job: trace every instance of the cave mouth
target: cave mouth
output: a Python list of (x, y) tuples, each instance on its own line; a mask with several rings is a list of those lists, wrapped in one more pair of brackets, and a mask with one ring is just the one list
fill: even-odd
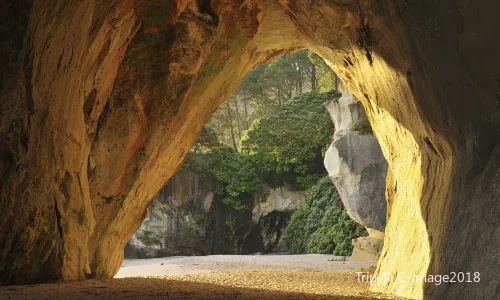
[[(313, 254), (335, 254), (341, 259), (351, 255), (353, 246), (351, 240), (367, 234), (364, 228), (356, 224), (343, 211), (346, 206), (348, 214), (357, 218), (356, 222), (375, 230), (384, 231), (386, 213), (384, 200), (386, 165), (360, 101), (344, 87), (337, 76), (321, 57), (307, 49), (286, 54), (252, 69), (228, 98), (217, 108), (203, 128), (179, 170), (160, 191), (148, 208), (148, 215), (125, 248), (125, 258), (152, 258), (169, 256), (272, 253)], [(343, 182), (347, 177), (331, 171), (330, 178), (325, 164), (352, 174), (350, 186), (360, 185), (370, 187), (352, 190)], [(360, 194), (344, 205), (333, 183), (343, 190), (342, 196)], [(347, 142), (359, 145), (359, 149), (339, 147)], [(360, 161), (368, 161), (355, 165), (341, 165), (341, 161)], [(376, 261), (380, 250), (375, 254), (361, 259)], [(383, 160), (382, 171), (369, 171), (380, 166), (379, 160)], [(333, 143), (332, 138), (335, 129), (340, 132)], [(334, 157), (325, 162), (325, 156), (328, 152)], [(380, 202), (378, 206), (369, 207), (370, 202)], [(285, 231), (290, 221), (292, 229)], [(379, 150), (374, 156), (372, 148)], [(380, 242), (374, 248), (381, 248)], [(379, 198), (372, 199), (375, 193)]]

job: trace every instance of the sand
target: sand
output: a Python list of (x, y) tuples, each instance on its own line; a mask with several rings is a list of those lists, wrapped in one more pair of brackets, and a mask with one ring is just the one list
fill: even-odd
[(142, 260), (125, 260), (115, 279), (102, 281), (92, 280), (81, 282), (58, 284), (48, 284), (24, 286), (8, 286), (0, 287), (0, 299), (71, 299), (132, 299), (136, 300), (149, 299), (316, 299), (349, 299), (354, 300), (377, 299), (396, 299), (392, 297), (368, 292), (369, 284), (358, 281), (354, 270), (374, 266), (374, 262), (327, 261), (333, 256), (323, 255), (253, 255), (247, 256), (217, 255), (201, 257), (177, 257)]
[(287, 269), (291, 268), (296, 269), (333, 270), (353, 270), (359, 268), (366, 268), (376, 265), (376, 262), (329, 261), (329, 260), (342, 258), (331, 255), (312, 254), (300, 255), (283, 255), (270, 254), (266, 255), (222, 255), (172, 257), (152, 259), (146, 259), (124, 260), (122, 267), (114, 278), (120, 278), (144, 276), (180, 275), (191, 274), (199, 274), (220, 271), (247, 269)]

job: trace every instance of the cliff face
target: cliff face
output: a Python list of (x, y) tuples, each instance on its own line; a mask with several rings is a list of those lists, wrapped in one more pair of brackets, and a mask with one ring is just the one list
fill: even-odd
[(0, 6), (0, 100), (0, 238), (0, 282), (12, 283), (113, 277), (121, 264), (124, 246), (143, 220), (150, 202), (176, 170), (212, 111), (224, 100), (253, 66), (290, 51), (307, 47), (323, 57), (362, 103), (388, 163), (387, 189), (388, 217), (384, 247), (376, 274), (446, 274), (452, 271), (481, 271), (481, 283), (437, 285), (391, 280), (373, 285), (373, 290), (417, 298), (450, 299), (495, 298), (499, 290), (500, 205), (496, 196), (500, 193), (500, 78), (499, 1), (489, 0), (400, 1), (396, 0), (364, 1), (323, 0), (265, 1), (116, 0), (90, 1), (64, 0), (4, 1)]
[[(206, 254), (206, 246), (203, 240), (205, 236), (205, 221), (211, 219), (205, 219), (204, 211), (209, 213), (213, 199), (213, 193), (205, 195), (199, 185), (199, 178), (194, 172), (173, 176), (148, 207), (146, 217), (125, 248), (125, 258), (143, 258), (162, 257), (170, 255), (199, 255)], [(195, 215), (196, 206), (204, 210)]]
[[(168, 183), (153, 200), (148, 209), (148, 215), (125, 247), (125, 258), (147, 258), (177, 255), (239, 254), (266, 253), (286, 250), (281, 242), (284, 229), (292, 213), (305, 202), (305, 193), (300, 191), (290, 191), (283, 187), (273, 188), (268, 188), (261, 194), (250, 197), (248, 211), (239, 212), (223, 204), (220, 198), (212, 191), (202, 188), (199, 176), (191, 172), (174, 175)], [(234, 217), (235, 223), (225, 222)]]

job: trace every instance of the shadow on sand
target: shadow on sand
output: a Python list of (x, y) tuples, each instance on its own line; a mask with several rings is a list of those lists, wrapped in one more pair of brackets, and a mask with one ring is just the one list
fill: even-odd
[(285, 292), (262, 289), (225, 286), (206, 283), (154, 278), (126, 278), (122, 279), (114, 279), (103, 281), (92, 280), (80, 282), (57, 284), (48, 284), (17, 286), (6, 286), (0, 287), (0, 299), (68, 299), (72, 300), (81, 299), (132, 299), (136, 300), (149, 299), (270, 299), (339, 299), (354, 300), (385, 299), (369, 292), (363, 292), (358, 296), (340, 295), (323, 295), (294, 292)]

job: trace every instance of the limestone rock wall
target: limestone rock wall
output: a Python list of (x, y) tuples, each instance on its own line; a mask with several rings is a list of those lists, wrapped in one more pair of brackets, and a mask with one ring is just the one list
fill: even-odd
[(206, 254), (206, 246), (203, 242), (205, 235), (205, 229), (202, 224), (198, 224), (193, 213), (195, 207), (204, 206), (205, 195), (199, 185), (199, 177), (195, 174), (191, 172), (173, 176), (148, 207), (146, 217), (139, 228), (134, 234), (125, 247), (125, 258), (145, 258), (162, 257), (172, 255), (199, 255)]
[[(349, 215), (352, 219), (368, 228), (372, 228), (382, 232), (385, 230), (387, 209), (385, 195), (387, 168), (387, 162), (377, 141), (370, 128), (366, 114), (360, 101), (350, 92), (346, 88), (342, 88), (342, 98), (324, 104), (330, 114), (335, 126), (335, 131), (332, 142), (325, 155), (324, 163), (330, 177), (336, 186), (343, 203)], [(360, 124), (364, 124), (361, 131), (357, 130)]]
[(278, 187), (274, 188), (270, 187), (266, 187), (263, 195), (263, 199), (258, 196), (254, 202), (252, 213), (253, 216), (252, 221), (257, 222), (260, 217), (266, 216), (273, 212), (293, 213), (298, 207), (305, 203), (305, 199), (306, 195), (304, 191), (292, 191), (284, 187)]
[(372, 290), (420, 299), (495, 299), (500, 287), (499, 231), (500, 207), (497, 196), (500, 192), (500, 55), (499, 0), (402, 1), (398, 0), (360, 1), (330, 0), (259, 1), (222, 0), (218, 1), (114, 0), (90, 1), (68, 0), (4, 0), (0, 6), (0, 200), (0, 283), (19, 283), (113, 277), (122, 263), (124, 246), (144, 219), (149, 203), (175, 172), (211, 113), (223, 102), (251, 68), (287, 52), (307, 48), (322, 56), (363, 104), (388, 164), (386, 196), (388, 207), (385, 241), (376, 274), (447, 274), (453, 271), (481, 272), (481, 283), (436, 285), (394, 280), (372, 284)]
[[(254, 195), (250, 200), (251, 213), (243, 212), (238, 212), (228, 209), (212, 191), (204, 189), (200, 186), (200, 177), (194, 173), (188, 172), (174, 175), (148, 207), (148, 214), (138, 229), (134, 234), (125, 247), (125, 258), (148, 258), (181, 255), (235, 254), (264, 253), (286, 250), (281, 242), (284, 229), (292, 213), (305, 202), (305, 193), (301, 191), (291, 191), (283, 187), (272, 188), (268, 187), (262, 194)], [(237, 223), (234, 234), (223, 222), (230, 214), (235, 214)], [(260, 224), (266, 217), (266, 224)]]

